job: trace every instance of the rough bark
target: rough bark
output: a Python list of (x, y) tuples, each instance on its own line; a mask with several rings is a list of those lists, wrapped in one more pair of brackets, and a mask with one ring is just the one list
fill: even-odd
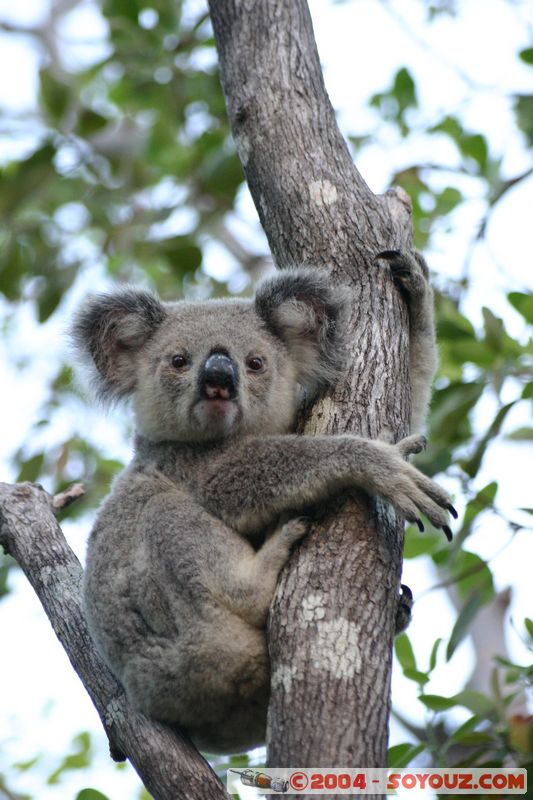
[[(323, 80), (306, 0), (209, 0), (229, 118), (248, 184), (277, 265), (314, 264), (330, 271), (332, 280), (344, 282), (352, 294), (350, 368), (335, 394), (317, 403), (300, 427), (305, 433), (353, 433), (396, 440), (405, 434), (409, 408), (407, 313), (386, 269), (373, 260), (382, 249), (410, 246), (411, 234), (408, 199), (399, 192), (375, 196), (356, 170), (336, 123)], [(269, 716), (268, 762), (270, 766), (382, 766), (386, 764), (394, 613), (401, 566), (402, 526), (390, 510), (366, 497), (353, 494), (329, 509), (284, 570), (270, 617), (269, 640), (272, 668), (272, 695)]]
[(68, 545), (54, 516), (54, 510), (67, 504), (70, 498), (61, 497), (58, 503), (40, 487), (29, 484), (9, 485), (0, 483), (0, 545), (17, 560), (38, 596), (57, 636), (94, 703), (110, 741), (113, 757), (129, 759), (155, 800), (220, 800), (228, 796), (215, 774), (193, 745), (180, 734), (137, 713), (127, 703), (123, 690), (97, 654), (88, 631), (81, 603), (82, 567)]

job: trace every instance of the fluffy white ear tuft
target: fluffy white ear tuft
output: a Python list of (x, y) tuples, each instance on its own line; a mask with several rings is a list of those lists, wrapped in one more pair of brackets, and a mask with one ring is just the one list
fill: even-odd
[(346, 364), (346, 340), (347, 292), (332, 283), (327, 271), (309, 267), (281, 269), (278, 274), (262, 282), (257, 289), (255, 299), (256, 310), (269, 329), (285, 343), (295, 364), (299, 381), (310, 396), (333, 385)]
[(146, 343), (166, 317), (166, 311), (160, 300), (148, 291), (127, 288), (118, 290), (112, 293), (96, 295), (85, 302), (77, 313), (70, 333), (75, 351), (81, 358), (83, 364), (89, 369), (98, 397), (105, 401), (113, 401), (134, 391), (136, 377), (135, 354)]

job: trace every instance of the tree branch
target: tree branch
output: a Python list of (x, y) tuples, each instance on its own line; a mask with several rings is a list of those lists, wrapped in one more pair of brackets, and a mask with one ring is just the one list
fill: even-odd
[(95, 649), (86, 625), (81, 598), (82, 567), (68, 545), (53, 514), (81, 494), (79, 485), (53, 498), (40, 487), (26, 483), (13, 486), (0, 482), (0, 544), (18, 562), (39, 598), (57, 636), (93, 702), (108, 736), (112, 755), (117, 760), (129, 759), (155, 800), (189, 800), (193, 797), (203, 800), (217, 800), (228, 797), (220, 782), (205, 760), (188, 740), (177, 731), (148, 719), (128, 706), (122, 688), (102, 661)]
[[(232, 131), (256, 208), (278, 265), (312, 263), (330, 271), (332, 280), (346, 283), (353, 293), (350, 346), (351, 363), (345, 380), (334, 395), (316, 404), (301, 426), (308, 433), (354, 432), (393, 440), (406, 431), (409, 408), (407, 315), (387, 270), (373, 260), (379, 250), (411, 247), (410, 204), (404, 193), (394, 191), (380, 197), (373, 194), (355, 168), (337, 125), (323, 80), (306, 0), (209, 0), (219, 59), (221, 77)], [(272, 766), (384, 766), (386, 760), (393, 626), (401, 563), (402, 527), (385, 507), (355, 493), (335, 506), (315, 527), (283, 572), (268, 626), (272, 673), (272, 690), (269, 718), (268, 762)]]

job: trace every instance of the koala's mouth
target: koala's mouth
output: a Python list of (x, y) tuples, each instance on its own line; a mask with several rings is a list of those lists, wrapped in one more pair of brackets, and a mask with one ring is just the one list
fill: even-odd
[(221, 401), (223, 402), (231, 400), (231, 396), (230, 389), (222, 386), (212, 385), (207, 384), (205, 387), (206, 400)]
[(205, 396), (194, 404), (193, 415), (196, 421), (202, 429), (218, 433), (227, 434), (233, 429), (240, 415), (239, 408), (235, 400), (230, 397), (228, 390), (221, 387), (206, 387)]

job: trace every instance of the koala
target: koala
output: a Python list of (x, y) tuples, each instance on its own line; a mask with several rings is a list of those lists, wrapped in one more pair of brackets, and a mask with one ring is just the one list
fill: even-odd
[[(414, 434), (394, 445), (353, 435), (319, 436), (296, 435), (292, 430), (301, 401), (331, 387), (344, 367), (346, 291), (332, 284), (325, 271), (302, 267), (282, 270), (259, 285), (253, 299), (163, 302), (148, 291), (126, 287), (88, 299), (78, 312), (72, 331), (75, 347), (92, 368), (97, 394), (106, 401), (131, 397), (137, 426), (133, 461), (118, 477), (100, 510), (88, 544), (83, 599), (94, 642), (136, 708), (151, 717), (183, 729), (201, 750), (212, 752), (243, 751), (264, 742), (269, 691), (269, 666), (265, 627), (278, 576), (294, 545), (306, 533), (305, 511), (352, 486), (387, 500), (402, 518), (420, 523), (420, 513), (449, 536), (448, 512), (454, 513), (448, 494), (405, 460), (425, 446), (423, 437)], [(413, 337), (423, 336), (428, 342), (412, 343), (414, 415), (417, 423), (427, 401), (427, 381), (432, 357), (414, 356), (424, 348), (434, 349), (429, 290), (423, 264), (417, 257), (389, 252), (383, 254), (409, 303)], [(410, 608), (410, 596), (403, 592), (402, 611)], [(421, 360), (422, 377), (416, 371), (416, 358)]]

